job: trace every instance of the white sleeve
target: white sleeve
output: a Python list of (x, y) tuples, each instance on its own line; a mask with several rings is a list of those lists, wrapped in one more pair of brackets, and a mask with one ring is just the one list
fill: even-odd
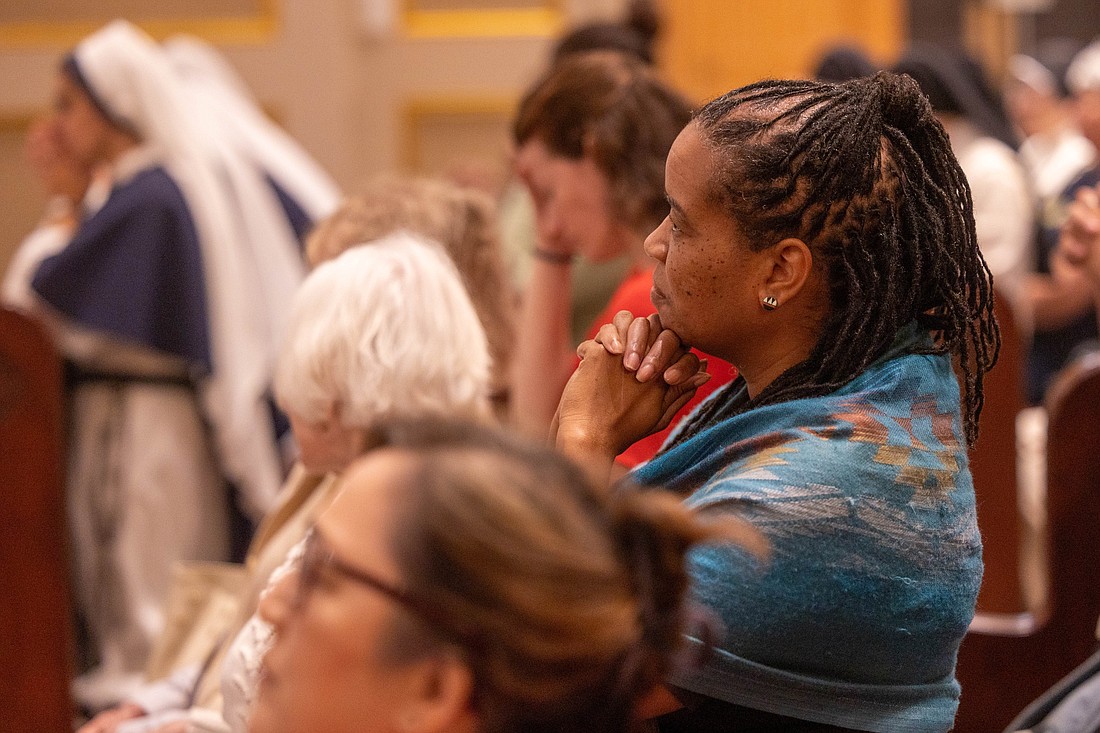
[(115, 733), (153, 733), (167, 724), (187, 719), (188, 713), (187, 709), (177, 709), (129, 720), (124, 721), (115, 729)]
[(189, 665), (179, 668), (167, 677), (141, 686), (132, 694), (128, 696), (127, 701), (138, 705), (150, 715), (170, 710), (186, 710), (189, 706), (201, 672), (201, 665)]
[[(264, 658), (274, 641), (274, 629), (255, 612), (241, 629), (229, 648), (222, 663), (221, 689), (223, 698), (222, 715), (231, 733), (246, 733), (252, 708), (257, 695), (261, 668)], [(285, 560), (271, 575), (267, 585), (261, 595), (266, 595), (283, 577), (300, 563), (305, 543), (304, 538), (290, 549)]]
[(72, 236), (71, 227), (58, 223), (42, 225), (30, 233), (21, 243), (12, 257), (0, 283), (0, 302), (7, 306), (31, 312), (37, 311), (37, 296), (31, 287), (33, 277), (44, 260), (65, 248)]
[(990, 143), (975, 150), (970, 158), (966, 174), (971, 187), (978, 244), (994, 278), (1000, 278), (1003, 285), (1010, 287), (1031, 269), (1035, 233), (1032, 201), (1022, 167), (1008, 147)]

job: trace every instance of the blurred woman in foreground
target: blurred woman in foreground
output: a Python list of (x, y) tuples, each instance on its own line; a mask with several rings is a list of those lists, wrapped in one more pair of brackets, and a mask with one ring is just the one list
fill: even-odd
[(611, 493), (590, 483), (580, 469), (553, 452), (512, 441), (503, 435), (466, 424), (397, 422), (382, 425), (374, 436), (374, 450), (347, 471), (345, 486), (307, 539), (301, 563), (261, 602), (260, 613), (276, 630), (276, 643), (268, 655), (251, 727), (252, 733), (436, 732), (611, 733), (627, 731), (637, 698), (651, 690), (673, 665), (686, 619), (684, 553), (700, 541), (742, 539), (759, 548), (758, 536), (738, 523), (701, 524), (672, 497), (657, 491)]

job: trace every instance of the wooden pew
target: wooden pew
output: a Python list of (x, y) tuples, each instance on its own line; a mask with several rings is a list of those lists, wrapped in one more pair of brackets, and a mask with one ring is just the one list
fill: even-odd
[(72, 658), (70, 589), (63, 479), (62, 369), (50, 340), (38, 324), (17, 313), (0, 308), (0, 443), (3, 453), (0, 462), (0, 489), (4, 511), (0, 513), (0, 569), (3, 597), (0, 603), (0, 657), (4, 666), (0, 681), (0, 729), (14, 731), (70, 731), (73, 717), (69, 693)]
[(1017, 636), (979, 633), (973, 628), (964, 640), (959, 656), (958, 675), (963, 692), (955, 729), (961, 733), (999, 732), (1028, 704), (1094, 652), (1100, 605), (1100, 583), (1096, 571), (1100, 547), (1100, 354), (1090, 354), (1071, 364), (1058, 378), (1048, 393), (1047, 500), (1050, 588), (1045, 612), (1036, 619), (1032, 632)]
[(979, 526), (983, 540), (984, 573), (977, 606), (980, 612), (1001, 615), (1001, 620), (1010, 623), (1013, 616), (1027, 611), (1022, 590), (1020, 548), (1023, 529), (1019, 515), (1016, 446), (1016, 417), (1026, 406), (1023, 386), (1025, 342), (1008, 301), (995, 292), (995, 312), (1001, 331), (1001, 348), (997, 365), (986, 375), (984, 388), (985, 402), (981, 418), (979, 440), (969, 455), (976, 496)]

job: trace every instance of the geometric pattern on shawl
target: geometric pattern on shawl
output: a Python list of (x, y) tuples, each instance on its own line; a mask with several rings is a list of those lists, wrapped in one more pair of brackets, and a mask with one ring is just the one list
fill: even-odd
[[(945, 731), (951, 727), (960, 692), (953, 673), (958, 646), (973, 615), (982, 566), (973, 490), (962, 434), (958, 387), (948, 356), (915, 353), (928, 339), (913, 328), (904, 331), (888, 353), (853, 381), (829, 395), (754, 408), (717, 422), (680, 443), (669, 445), (651, 461), (634, 470), (634, 480), (679, 492), (689, 506), (741, 517), (760, 529), (772, 544), (772, 559), (763, 568), (735, 549), (707, 546), (693, 550), (690, 563), (695, 598), (718, 613), (727, 633), (702, 669), (673, 676), (672, 683), (700, 694), (790, 717), (872, 731)], [(736, 383), (711, 399), (738, 399)]]

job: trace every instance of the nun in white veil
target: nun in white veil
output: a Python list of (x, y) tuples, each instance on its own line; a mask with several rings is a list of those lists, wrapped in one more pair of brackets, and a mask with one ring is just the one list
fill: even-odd
[[(266, 118), (244, 83), (219, 53), (201, 40), (188, 36), (175, 36), (161, 46), (184, 89), (201, 112), (197, 117), (204, 128), (202, 136), (219, 146), (239, 210), (249, 213), (245, 220), (247, 240), (252, 246), (252, 276), (260, 287), (272, 333), (268, 344), (278, 344), (285, 325), (290, 301), (287, 295), (302, 280), (304, 241), (314, 224), (330, 215), (341, 201), (340, 191), (328, 175), (288, 134)], [(258, 175), (267, 185), (255, 186)]]
[(339, 189), (326, 171), (289, 135), (266, 116), (244, 82), (221, 54), (209, 44), (193, 36), (177, 35), (164, 42), (163, 47), (174, 68), (206, 110), (209, 117), (230, 141), (266, 174), (298, 236), (302, 240), (315, 223), (334, 213), (342, 197)]
[[(226, 558), (228, 547), (226, 483), (233, 483), (247, 512), (258, 519), (269, 507), (282, 479), (268, 399), (273, 354), (284, 313), (267, 309), (274, 300), (288, 301), (304, 267), (284, 251), (294, 240), (267, 181), (225, 143), (215, 140), (157, 44), (133, 26), (117, 20), (82, 41), (64, 62), (58, 82), (57, 117), (63, 143), (89, 166), (106, 166), (112, 189), (100, 207), (85, 209), (67, 246), (38, 266), (31, 283), (43, 313), (53, 324), (70, 369), (68, 498), (78, 607), (89, 632), (90, 659), (96, 665), (73, 685), (76, 700), (92, 710), (114, 703), (139, 682), (152, 641), (163, 627), (163, 609), (174, 563)], [(263, 253), (258, 238), (280, 233)]]

